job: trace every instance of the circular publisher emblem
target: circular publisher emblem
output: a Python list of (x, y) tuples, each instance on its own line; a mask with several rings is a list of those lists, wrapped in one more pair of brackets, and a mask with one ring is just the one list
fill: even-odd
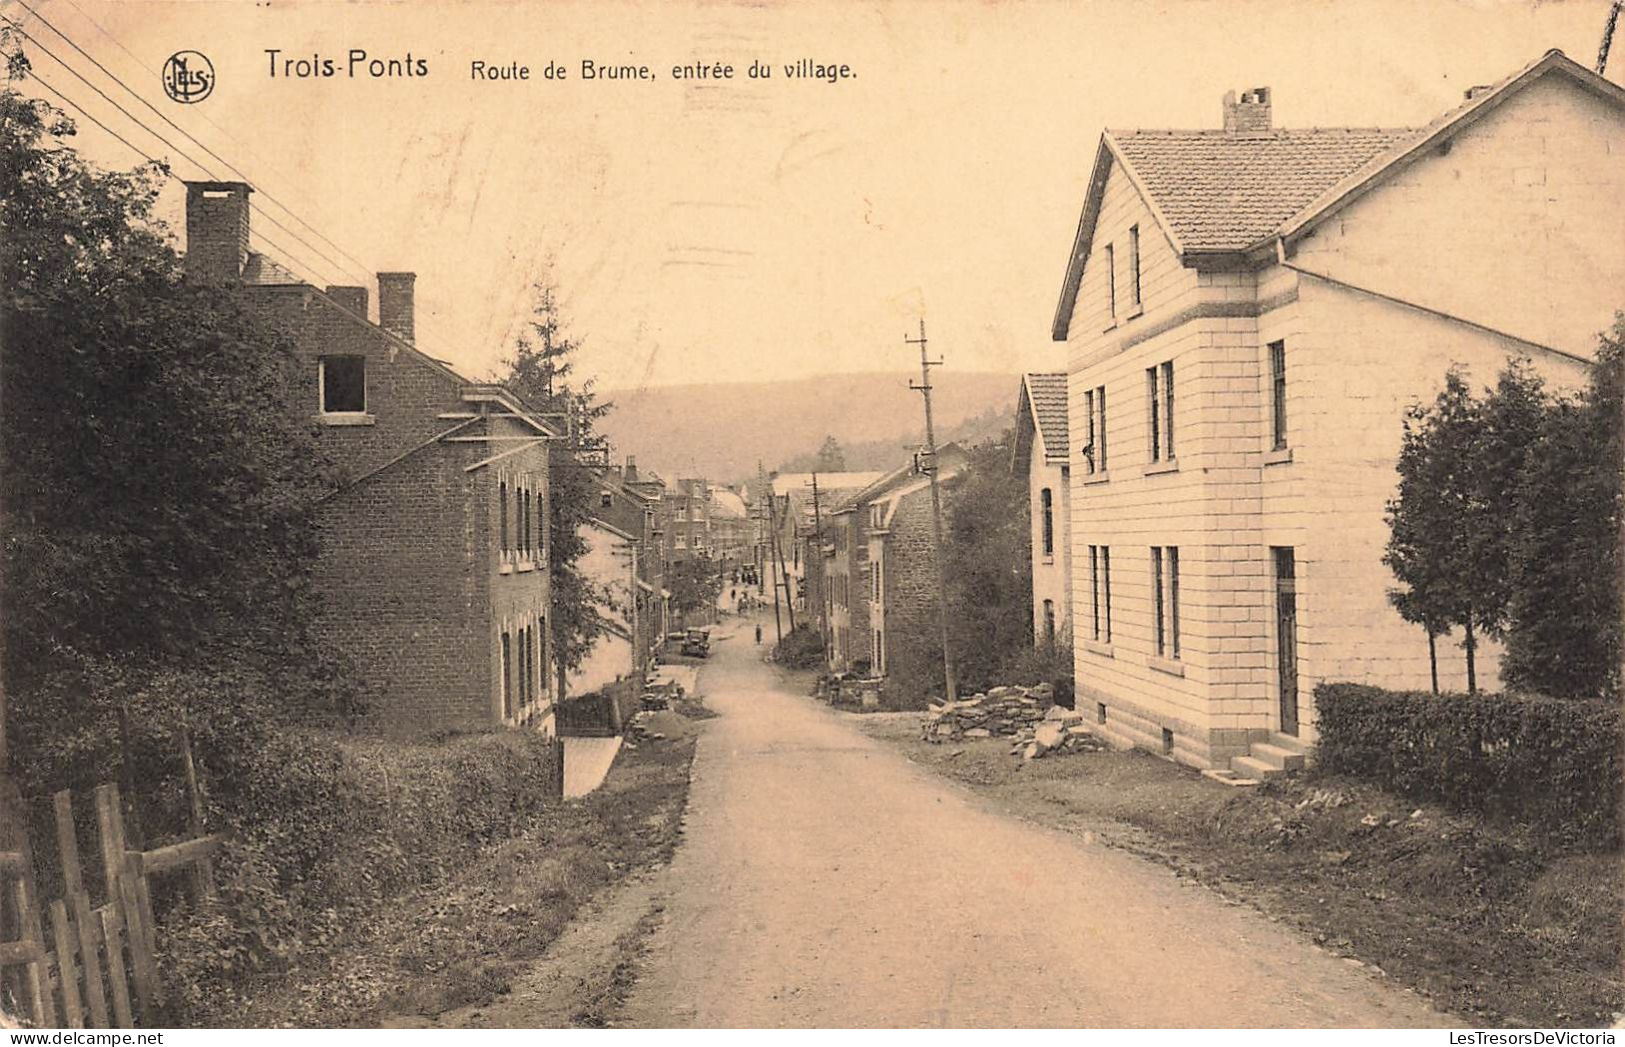
[(165, 92), (172, 100), (184, 104), (200, 102), (212, 92), (215, 82), (215, 73), (211, 62), (206, 56), (196, 50), (182, 50), (170, 56), (162, 69), (162, 81)]

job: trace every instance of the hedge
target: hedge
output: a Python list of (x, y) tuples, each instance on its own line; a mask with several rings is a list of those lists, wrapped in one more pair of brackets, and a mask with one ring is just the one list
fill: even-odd
[(1613, 702), (1578, 699), (1563, 700), (1519, 694), (1436, 695), (1424, 692), (1397, 692), (1364, 685), (1333, 683), (1315, 687), (1318, 734), (1317, 762), (1322, 771), (1354, 775), (1414, 797), (1441, 801), (1455, 808), (1532, 824), (1556, 838), (1609, 849), (1620, 843), (1621, 741), (1621, 708)]

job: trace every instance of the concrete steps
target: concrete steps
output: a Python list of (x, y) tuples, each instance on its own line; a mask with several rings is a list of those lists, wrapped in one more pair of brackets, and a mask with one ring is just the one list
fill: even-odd
[(1271, 734), (1269, 741), (1258, 741), (1251, 744), (1247, 755), (1231, 758), (1230, 771), (1240, 778), (1262, 781), (1296, 772), (1306, 768), (1310, 752), (1309, 746), (1299, 738), (1276, 732)]

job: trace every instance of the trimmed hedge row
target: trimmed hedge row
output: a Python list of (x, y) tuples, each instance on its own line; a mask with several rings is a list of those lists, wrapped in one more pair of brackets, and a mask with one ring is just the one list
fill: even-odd
[(1554, 837), (1609, 849), (1620, 843), (1622, 716), (1617, 703), (1511, 694), (1444, 694), (1390, 691), (1363, 685), (1332, 683), (1315, 687), (1318, 733), (1317, 762), (1322, 771), (1358, 776), (1411, 796), (1442, 801), (1457, 808), (1535, 824)]

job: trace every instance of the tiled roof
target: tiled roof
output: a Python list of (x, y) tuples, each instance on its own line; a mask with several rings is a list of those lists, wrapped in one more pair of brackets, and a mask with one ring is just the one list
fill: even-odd
[(1028, 373), (1024, 377), (1029, 401), (1036, 425), (1042, 436), (1046, 457), (1064, 459), (1069, 455), (1067, 392), (1067, 378), (1065, 374), (1051, 373)]
[(1185, 252), (1242, 251), (1258, 243), (1339, 181), (1382, 153), (1417, 134), (1413, 129), (1343, 129), (1309, 128), (1238, 133), (1219, 130), (1144, 130), (1108, 131), (1108, 137), (1162, 214)]

